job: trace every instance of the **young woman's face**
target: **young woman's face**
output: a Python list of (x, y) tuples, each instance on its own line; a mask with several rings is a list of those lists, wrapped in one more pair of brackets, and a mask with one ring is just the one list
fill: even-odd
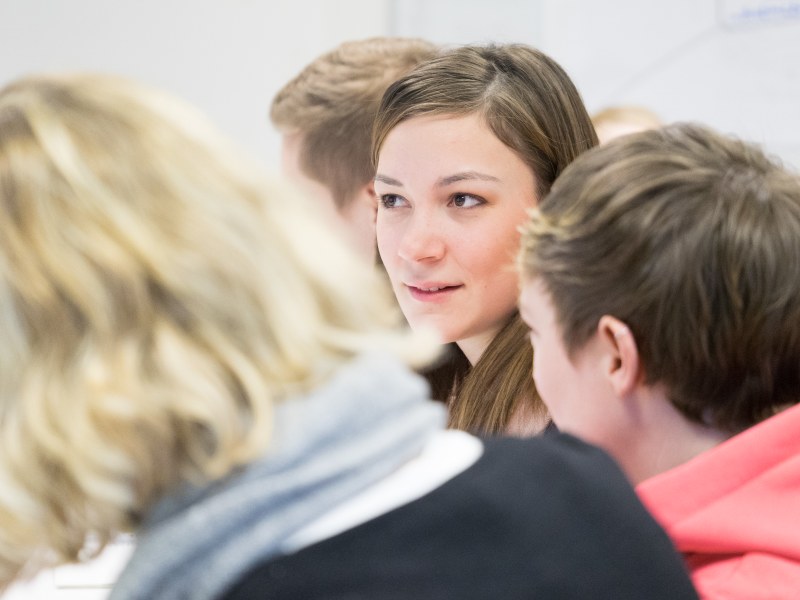
[(470, 361), (474, 363), (514, 309), (519, 289), (514, 263), (519, 241), (518, 226), (527, 219), (527, 210), (537, 202), (535, 176), (519, 156), (497, 138), (478, 115), (460, 117), (414, 117), (396, 126), (386, 138), (380, 151), (375, 186), (378, 202), (377, 235), (379, 251), (402, 309), (412, 328), (427, 327), (434, 329), (444, 342), (457, 342)]

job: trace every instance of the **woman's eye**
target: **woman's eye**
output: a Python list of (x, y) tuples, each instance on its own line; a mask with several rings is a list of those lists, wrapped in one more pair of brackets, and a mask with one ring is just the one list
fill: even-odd
[(453, 204), (457, 207), (464, 208), (471, 208), (485, 203), (485, 201), (479, 197), (468, 194), (455, 194), (452, 199)]
[(388, 209), (401, 207), (407, 205), (406, 200), (402, 196), (394, 194), (384, 194), (380, 196), (380, 202), (383, 207)]

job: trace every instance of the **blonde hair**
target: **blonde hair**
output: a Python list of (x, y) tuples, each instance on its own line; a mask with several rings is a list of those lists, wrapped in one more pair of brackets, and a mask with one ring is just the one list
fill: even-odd
[(266, 451), (269, 439), (273, 403), (312, 388), (355, 354), (376, 348), (407, 358), (430, 355), (419, 342), (396, 330), (397, 316), (391, 294), (378, 275), (340, 244), (289, 191), (267, 180), (195, 111), (167, 95), (119, 79), (94, 75), (32, 77), (0, 90), (0, 503), (0, 587), (8, 583), (31, 557), (43, 550), (56, 555), (56, 561), (76, 560), (89, 532), (105, 543), (115, 532), (135, 529), (153, 502), (175, 486), (217, 478)]
[[(538, 199), (543, 198), (564, 168), (582, 152), (596, 145), (597, 139), (588, 114), (578, 91), (565, 71), (553, 59), (536, 49), (522, 44), (457, 47), (423, 64), (388, 87), (380, 106), (373, 131), (372, 162), (377, 165), (379, 152), (386, 138), (395, 127), (407, 119), (423, 115), (455, 116), (478, 114), (483, 118), (495, 136), (522, 159), (536, 177)], [(532, 352), (525, 325), (515, 310), (475, 365), (471, 366), (456, 344), (451, 344), (448, 359), (426, 374), (436, 399), (449, 400), (450, 425), (456, 428), (489, 433), (504, 432), (521, 401), (526, 401), (531, 413), (540, 416), (547, 413), (532, 381)]]
[(607, 107), (593, 114), (591, 118), (600, 142), (604, 143), (622, 135), (658, 128), (664, 125), (661, 118), (651, 109), (636, 105), (620, 105)]
[(361, 40), (348, 41), (314, 60), (276, 94), (270, 109), (270, 116), (274, 125), (287, 133), (302, 134), (300, 161), (304, 174), (328, 187), (339, 209), (345, 207), (360, 188), (371, 182), (374, 172), (370, 154), (370, 138), (374, 118), (383, 93), (388, 85), (420, 63), (436, 55), (437, 47), (433, 44), (417, 38), (389, 37), (374, 37)]
[(696, 125), (680, 124), (619, 138), (584, 155), (567, 168), (524, 231), (520, 262), (524, 277), (537, 277), (551, 294), (566, 349), (573, 355), (595, 334), (600, 318), (607, 313), (624, 321), (636, 339), (647, 384), (663, 384), (673, 405), (688, 419), (733, 434), (772, 415), (783, 406), (797, 403), (800, 391), (800, 268), (794, 257), (800, 256), (800, 178), (764, 154), (758, 147)]

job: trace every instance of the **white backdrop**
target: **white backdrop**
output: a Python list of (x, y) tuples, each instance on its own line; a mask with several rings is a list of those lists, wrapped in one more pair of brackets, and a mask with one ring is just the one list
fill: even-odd
[(167, 88), (203, 108), (226, 131), (271, 166), (278, 165), (278, 137), (267, 121), (267, 107), (276, 90), (313, 57), (344, 40), (384, 34), (417, 35), (445, 44), (496, 41), (519, 41), (536, 45), (556, 58), (572, 75), (592, 112), (609, 104), (640, 103), (655, 109), (666, 120), (697, 120), (762, 143), (798, 168), (800, 161), (800, 0), (461, 0), (183, 0), (0, 0), (0, 84), (32, 70), (93, 69), (125, 74)]
[(379, 0), (0, 0), (0, 85), (25, 73), (52, 70), (84, 70), (107, 71), (130, 76), (172, 91), (202, 108), (230, 135), (270, 166), (278, 165), (279, 141), (268, 120), (268, 103), (279, 88), (315, 56), (346, 39), (382, 35), (388, 30), (387, 1)]
[(800, 0), (501, 0), (396, 0), (392, 2), (393, 32), (403, 35), (420, 35), (443, 43), (461, 43), (492, 40), (528, 42), (553, 56), (573, 77), (591, 112), (609, 105), (634, 103), (651, 107), (666, 121), (695, 120), (763, 144), (768, 150), (800, 169)]

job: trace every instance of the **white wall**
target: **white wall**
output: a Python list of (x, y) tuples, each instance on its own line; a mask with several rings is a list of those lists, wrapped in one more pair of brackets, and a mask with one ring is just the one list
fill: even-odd
[(30, 71), (73, 69), (105, 70), (128, 75), (171, 90), (203, 108), (226, 131), (270, 166), (278, 165), (278, 137), (267, 122), (268, 103), (278, 88), (315, 56), (346, 39), (384, 34), (419, 35), (444, 44), (494, 41), (520, 41), (538, 46), (558, 60), (572, 75), (592, 111), (614, 103), (639, 103), (652, 107), (667, 120), (697, 120), (766, 144), (767, 148), (800, 167), (800, 0), (462, 0), (227, 0), (1, 0), (0, 5), (0, 84)]
[(101, 70), (127, 75), (172, 91), (204, 109), (220, 127), (267, 164), (278, 166), (279, 139), (268, 122), (268, 104), (277, 90), (311, 59), (346, 39), (386, 34), (388, 26), (387, 0), (35, 0), (0, 0), (0, 85), (25, 73), (46, 70)]
[(701, 121), (718, 129), (758, 142), (796, 168), (800, 168), (800, 2), (764, 0), (678, 0), (643, 2), (639, 0), (607, 0), (603, 2), (568, 0), (545, 0), (542, 49), (555, 57), (573, 76), (591, 111), (608, 105), (634, 103), (651, 107), (667, 121), (686, 120)]
[(443, 45), (496, 42), (500, 43), (521, 42), (536, 45), (542, 35), (542, 29), (546, 24), (542, 17), (543, 4), (541, 0), (394, 0), (389, 3), (391, 33), (398, 35), (419, 36)]
[(457, 0), (395, 0), (392, 4), (393, 32), (403, 35), (421, 35), (442, 43), (464, 43), (478, 41), (519, 41), (537, 46), (555, 59), (572, 75), (591, 113), (611, 104), (642, 104), (655, 110), (665, 121), (694, 120), (760, 143), (795, 167), (800, 169), (800, 0)]

